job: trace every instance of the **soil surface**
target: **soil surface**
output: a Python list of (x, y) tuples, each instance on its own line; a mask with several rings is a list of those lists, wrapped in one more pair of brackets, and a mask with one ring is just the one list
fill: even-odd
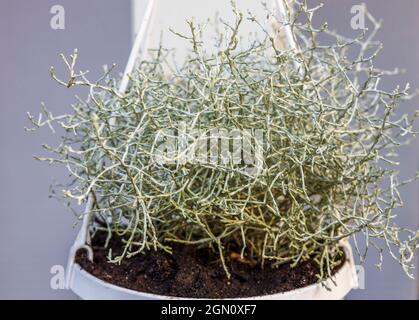
[[(160, 251), (149, 251), (145, 254), (139, 254), (133, 257), (124, 259), (120, 265), (107, 262), (108, 249), (102, 248), (106, 234), (97, 234), (93, 240), (94, 259), (93, 263), (88, 260), (86, 252), (82, 250), (77, 254), (76, 261), (84, 269), (95, 276), (107, 282), (123, 287), (139, 291), (163, 295), (194, 298), (227, 298), (256, 296), (284, 292), (316, 283), (319, 269), (316, 263), (312, 261), (304, 261), (293, 269), (287, 263), (273, 269), (269, 262), (265, 264), (263, 269), (251, 261), (241, 260), (239, 254), (232, 251), (228, 254), (229, 258), (226, 262), (231, 273), (231, 279), (227, 278), (216, 254), (207, 249), (199, 249), (192, 245), (173, 245), (173, 255)], [(121, 241), (114, 236), (109, 245), (114, 255), (122, 250)], [(343, 255), (341, 265), (346, 261)], [(342, 267), (338, 266), (335, 271)]]

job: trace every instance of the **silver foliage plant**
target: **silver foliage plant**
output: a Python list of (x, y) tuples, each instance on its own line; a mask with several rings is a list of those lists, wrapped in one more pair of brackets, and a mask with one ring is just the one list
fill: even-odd
[[(329, 31), (326, 24), (318, 28), (311, 21), (318, 7), (309, 8), (306, 2), (296, 1), (290, 24), (299, 50), (279, 50), (275, 40), (277, 34), (269, 30), (251, 14), (243, 14), (233, 6), (236, 18), (232, 24), (221, 23), (225, 28), (219, 33), (217, 53), (208, 53), (202, 40), (203, 26), (189, 21), (190, 35), (177, 34), (190, 44), (190, 51), (182, 66), (177, 66), (170, 62), (171, 51), (162, 47), (151, 51), (151, 58), (140, 65), (132, 76), (129, 89), (121, 94), (117, 89), (119, 80), (108, 69), (100, 80), (91, 82), (84, 72), (76, 71), (77, 50), (68, 58), (62, 56), (70, 74), (67, 81), (60, 80), (51, 68), (52, 77), (66, 87), (83, 86), (89, 89), (88, 100), (78, 99), (69, 112), (57, 117), (45, 109), (38, 120), (29, 115), (35, 128), (59, 126), (66, 132), (59, 147), (44, 146), (53, 155), (37, 159), (65, 166), (73, 179), (63, 192), (64, 197), (83, 203), (90, 194), (95, 200), (91, 215), (91, 232), (104, 229), (110, 237), (122, 237), (125, 245), (122, 255), (109, 252), (109, 260), (115, 262), (151, 250), (164, 250), (170, 252), (172, 243), (195, 244), (217, 252), (228, 277), (229, 271), (227, 248), (232, 243), (244, 259), (251, 259), (261, 264), (268, 260), (296, 265), (302, 260), (313, 259), (319, 264), (319, 279), (329, 277), (341, 258), (339, 241), (353, 237), (359, 255), (364, 258), (369, 247), (375, 248), (380, 256), (385, 248), (410, 276), (418, 243), (418, 232), (398, 227), (394, 224), (395, 210), (403, 205), (399, 190), (399, 186), (414, 180), (399, 182), (397, 175), (397, 149), (416, 135), (413, 129), (415, 117), (397, 112), (400, 102), (413, 98), (408, 87), (386, 91), (380, 88), (380, 79), (398, 73), (378, 69), (372, 65), (382, 45), (373, 39), (381, 24), (367, 12), (367, 17), (374, 28), (352, 40)], [(243, 164), (198, 161), (158, 162), (155, 158), (162, 132), (167, 129), (178, 130), (179, 122), (207, 137), (213, 128), (240, 129), (264, 129), (262, 169), (258, 175), (248, 174)], [(264, 36), (244, 46), (238, 31), (245, 19), (255, 24)], [(356, 243), (363, 235), (367, 248), (361, 250)], [(189, 136), (189, 145), (196, 143), (197, 137)]]

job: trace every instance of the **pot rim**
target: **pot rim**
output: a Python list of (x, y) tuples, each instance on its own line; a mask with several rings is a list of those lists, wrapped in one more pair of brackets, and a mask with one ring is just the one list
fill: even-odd
[[(331, 298), (335, 295), (339, 295), (339, 293), (333, 294), (333, 291), (339, 291), (342, 298), (352, 289), (358, 286), (356, 273), (351, 246), (346, 240), (339, 244), (344, 249), (346, 256), (346, 261), (331, 279), (326, 279), (325, 285), (331, 289), (329, 290), (321, 283), (316, 283), (300, 288), (284, 292), (265, 295), (245, 297), (229, 298), (216, 299), (212, 298), (195, 298), (172, 296), (156, 294), (130, 289), (110, 283), (96, 277), (82, 268), (78, 263), (72, 263), (71, 278), (69, 288), (77, 294), (82, 290), (79, 285), (75, 284), (74, 278), (77, 277), (79, 281), (87, 280), (102, 290), (107, 289), (119, 294), (133, 299), (138, 298), (156, 300), (233, 300), (286, 299), (292, 298), (297, 299), (312, 296), (313, 299), (316, 299), (316, 294), (320, 294), (325, 299)], [(338, 288), (340, 284), (342, 287)], [(325, 290), (328, 292), (323, 292)]]

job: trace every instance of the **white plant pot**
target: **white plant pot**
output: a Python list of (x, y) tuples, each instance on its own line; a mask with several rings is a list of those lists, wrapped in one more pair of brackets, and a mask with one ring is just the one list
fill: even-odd
[[(335, 284), (329, 278), (325, 286), (321, 284), (315, 284), (302, 288), (286, 292), (269, 295), (236, 299), (267, 300), (341, 300), (348, 294), (350, 290), (357, 287), (357, 277), (355, 269), (351, 247), (346, 241), (341, 244), (344, 249), (346, 254), (346, 260), (342, 267), (333, 277)], [(92, 299), (105, 300), (183, 300), (188, 298), (183, 298), (153, 294), (131, 290), (108, 283), (96, 277), (84, 270), (76, 263), (71, 264), (69, 285), (70, 289), (81, 298), (88, 300)]]
[[(70, 252), (67, 270), (66, 286), (83, 299), (147, 300), (174, 299), (188, 299), (176, 297), (159, 295), (136, 291), (117, 286), (106, 282), (92, 275), (80, 267), (74, 260), (75, 255), (78, 249), (83, 248), (87, 250), (90, 258), (93, 258), (93, 253), (90, 247), (86, 243), (91, 214), (93, 199), (89, 196), (81, 229), (73, 246)], [(334, 276), (333, 280), (328, 279), (325, 285), (319, 284), (315, 284), (302, 288), (283, 293), (245, 298), (245, 299), (264, 300), (314, 300), (331, 299), (336, 300), (343, 299), (350, 290), (357, 287), (357, 277), (354, 264), (352, 252), (350, 245), (346, 241), (341, 244), (345, 251), (347, 259), (342, 267)], [(147, 41), (154, 8), (156, 0), (148, 0), (144, 13), (139, 20), (138, 19), (140, 10), (135, 9), (134, 15), (136, 20), (140, 21), (136, 38), (132, 48), (131, 52), (120, 87), (120, 92), (124, 92), (129, 80), (128, 76), (133, 69), (137, 58), (140, 52), (145, 52), (147, 47)], [(285, 24), (281, 27), (285, 30), (285, 40), (287, 44), (283, 43), (284, 47), (295, 48), (296, 46), (292, 36), (289, 24)], [(286, 13), (283, 1), (275, 0), (275, 4), (278, 10), (280, 21), (286, 19)], [(136, 0), (133, 4), (137, 4)]]

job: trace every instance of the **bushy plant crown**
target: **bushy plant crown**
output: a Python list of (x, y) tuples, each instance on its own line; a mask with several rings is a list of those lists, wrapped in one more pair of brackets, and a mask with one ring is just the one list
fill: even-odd
[[(367, 13), (374, 28), (351, 40), (328, 30), (327, 25), (316, 28), (311, 20), (319, 7), (309, 8), (305, 1), (296, 1), (294, 14), (289, 19), (299, 50), (279, 49), (276, 39), (278, 34), (269, 30), (251, 14), (243, 14), (234, 8), (236, 19), (218, 34), (219, 45), (215, 53), (208, 53), (202, 38), (203, 26), (189, 22), (190, 35), (179, 35), (191, 46), (188, 56), (181, 66), (175, 66), (170, 59), (171, 51), (161, 47), (150, 52), (151, 58), (141, 63), (132, 75), (129, 88), (123, 95), (117, 91), (118, 81), (108, 69), (100, 80), (91, 82), (85, 72), (76, 72), (77, 51), (68, 58), (62, 56), (69, 71), (68, 81), (59, 80), (52, 68), (52, 77), (66, 87), (82, 86), (89, 88), (89, 98), (77, 100), (68, 113), (56, 117), (46, 110), (39, 119), (30, 118), (36, 127), (59, 125), (66, 133), (58, 147), (44, 146), (53, 155), (38, 159), (66, 166), (73, 180), (63, 192), (64, 196), (82, 203), (92, 194), (95, 203), (91, 212), (91, 231), (104, 230), (112, 237), (124, 237), (125, 249), (121, 255), (109, 254), (109, 260), (116, 262), (140, 253), (158, 249), (170, 252), (172, 243), (195, 244), (216, 250), (229, 276), (227, 246), (233, 245), (244, 259), (253, 259), (263, 264), (266, 260), (297, 265), (302, 260), (313, 258), (319, 263), (321, 280), (329, 276), (340, 259), (339, 241), (351, 237), (356, 241), (362, 234), (367, 244), (365, 253), (356, 246), (362, 258), (371, 246), (381, 255), (386, 248), (410, 275), (414, 253), (417, 248), (418, 233), (394, 225), (395, 209), (402, 206), (399, 188), (403, 183), (397, 179), (397, 149), (414, 135), (414, 118), (396, 112), (400, 102), (412, 98), (408, 86), (387, 91), (380, 88), (380, 80), (395, 73), (376, 68), (372, 64), (382, 46), (373, 39), (381, 24)], [(263, 151), (253, 164), (261, 170), (249, 171), (249, 163), (233, 161), (229, 154), (220, 162), (189, 158), (201, 141), (210, 138), (215, 128), (250, 133), (247, 137), (254, 147), (248, 152), (254, 155), (259, 146)], [(265, 35), (247, 45), (241, 45), (240, 28), (246, 18)], [(170, 131), (174, 137), (186, 136), (186, 148), (160, 154), (160, 162), (156, 157), (162, 143), (168, 140)], [(257, 130), (263, 133), (263, 144), (258, 146), (252, 134)], [(327, 46), (317, 39), (321, 36), (327, 39)], [(211, 146), (203, 149), (211, 157)]]

